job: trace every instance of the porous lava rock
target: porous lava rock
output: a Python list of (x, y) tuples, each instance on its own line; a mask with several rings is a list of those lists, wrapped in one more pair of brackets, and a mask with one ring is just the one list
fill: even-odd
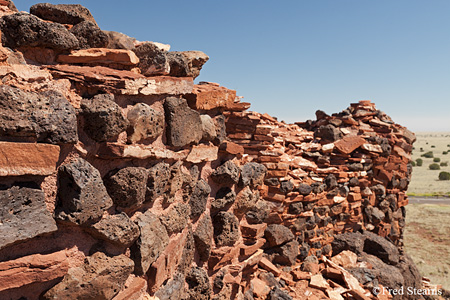
[(26, 13), (15, 13), (17, 14), (7, 15), (2, 17), (0, 23), (0, 29), (2, 33), (2, 41), (3, 45), (14, 49), (25, 46), (30, 47), (38, 47), (49, 48), (61, 51), (75, 49), (79, 48), (79, 42), (76, 36), (68, 31), (63, 25), (44, 21), (36, 16)]
[(71, 33), (77, 38), (79, 42), (79, 46), (81, 49), (96, 48), (107, 48), (109, 41), (108, 35), (101, 30), (94, 22), (88, 21), (84, 21), (75, 25), (70, 29), (70, 33)]
[(56, 5), (48, 3), (39, 3), (30, 7), (30, 13), (44, 20), (55, 22), (62, 24), (70, 24), (75, 25), (84, 21), (90, 21), (96, 24), (95, 20), (89, 10), (81, 5), (77, 4), (56, 4)]
[(113, 215), (108, 215), (104, 217), (98, 222), (92, 225), (90, 229), (91, 234), (101, 239), (112, 243), (122, 247), (127, 247), (131, 246), (133, 242), (137, 239), (140, 233), (139, 228), (125, 213), (120, 213)]
[(213, 229), (211, 217), (209, 215), (205, 215), (204, 217), (199, 220), (199, 223), (194, 233), (195, 247), (199, 254), (200, 259), (203, 261), (208, 261), (211, 253), (213, 236)]
[(44, 142), (53, 144), (76, 143), (78, 140), (76, 112), (73, 107), (63, 95), (55, 91), (48, 91), (40, 93), (27, 92), (10, 86), (2, 85), (0, 88), (0, 136), (20, 138), (23, 137), (34, 139), (39, 142)]
[(214, 233), (214, 237), (216, 245), (220, 247), (223, 246), (233, 246), (240, 236), (239, 231), (239, 222), (236, 216), (229, 212), (225, 212), (221, 211), (214, 216), (213, 221)]
[(195, 186), (190, 198), (189, 204), (191, 208), (191, 215), (190, 215), (193, 219), (197, 218), (205, 211), (208, 198), (211, 191), (210, 187), (206, 181), (202, 179), (200, 179)]
[(127, 131), (128, 135), (128, 142), (133, 143), (137, 142), (143, 139), (154, 139), (162, 134), (165, 126), (165, 122), (164, 115), (162, 112), (154, 110), (148, 105), (144, 103), (138, 103), (129, 110), (127, 114), (127, 118), (129, 122), (129, 127)]
[(104, 181), (108, 192), (116, 205), (120, 207), (131, 207), (140, 205), (145, 201), (145, 197), (147, 186), (148, 173), (145, 168), (135, 167), (127, 167), (116, 171), (106, 177)]
[(170, 67), (169, 60), (167, 56), (167, 52), (163, 50), (154, 43), (150, 42), (146, 42), (139, 45), (133, 50), (139, 59), (139, 63), (138, 66), (143, 74), (147, 76), (166, 75), (170, 74)]
[(104, 211), (112, 206), (113, 202), (107, 192), (99, 171), (88, 162), (82, 158), (78, 158), (72, 162), (61, 166), (58, 170), (58, 179), (60, 188), (58, 191), (59, 206), (57, 208), (56, 213), (57, 219), (81, 225), (90, 222), (100, 219)]
[(243, 186), (249, 186), (253, 188), (263, 184), (264, 178), (267, 172), (267, 168), (263, 165), (255, 162), (250, 162), (245, 164), (242, 168), (241, 175), (241, 182)]
[(43, 191), (39, 189), (27, 187), (14, 186), (8, 189), (0, 190), (0, 217), (1, 223), (0, 250), (12, 244), (22, 241), (44, 234), (50, 233), (57, 230), (56, 223), (51, 214), (46, 208), (45, 201), (45, 196)]
[(176, 147), (183, 147), (192, 143), (197, 144), (201, 139), (203, 134), (202, 131), (202, 125), (199, 113), (189, 107), (185, 99), (172, 97), (165, 98), (164, 106), (167, 125), (166, 134), (169, 145)]
[(217, 168), (216, 169), (211, 175), (212, 179), (216, 182), (220, 184), (227, 185), (231, 185), (239, 182), (240, 169), (234, 162), (229, 160), (224, 163)]
[(84, 130), (89, 137), (98, 142), (104, 142), (115, 138), (122, 132), (126, 130), (128, 123), (122, 114), (120, 107), (114, 102), (114, 96), (107, 94), (96, 95), (93, 99), (83, 99), (81, 106), (82, 110), (81, 114), (84, 120)]

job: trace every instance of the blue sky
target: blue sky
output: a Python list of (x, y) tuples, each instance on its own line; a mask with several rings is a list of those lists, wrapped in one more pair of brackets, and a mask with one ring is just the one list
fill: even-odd
[[(89, 8), (102, 29), (122, 32), (143, 41), (148, 40), (170, 44), (173, 50), (200, 50), (211, 56), (196, 81), (211, 81), (236, 90), (247, 101), (252, 103), (252, 110), (270, 114), (288, 122), (303, 121), (315, 118), (315, 110), (320, 109), (330, 113), (339, 112), (358, 100), (370, 99), (397, 122), (415, 131), (450, 131), (450, 17), (450, 0), (421, 1), (413, 0), (317, 0), (277, 1), (236, 0), (222, 1), (212, 0), (142, 1), (91, 0), (87, 1), (49, 1), (53, 3), (79, 3)], [(27, 10), (38, 1), (16, 0), (15, 4), (21, 10)]]

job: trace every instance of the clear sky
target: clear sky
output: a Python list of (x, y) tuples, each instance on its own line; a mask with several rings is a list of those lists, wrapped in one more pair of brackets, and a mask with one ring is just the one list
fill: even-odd
[[(450, 131), (450, 0), (376, 0), (298, 0), (294, 1), (234, 0), (223, 1), (213, 0), (167, 0), (161, 1), (75, 0), (71, 1), (49, 1), (53, 3), (79, 3), (89, 8), (102, 29), (122, 32), (143, 41), (148, 40), (170, 44), (173, 50), (200, 50), (211, 56), (196, 81), (212, 81), (235, 90), (248, 102), (252, 103), (251, 110), (270, 114), (288, 122), (303, 121), (315, 118), (315, 110), (320, 109), (330, 114), (347, 108), (351, 102), (368, 99), (374, 102), (397, 122), (415, 131)], [(27, 0), (15, 0), (18, 10), (29, 11), (29, 6), (39, 2)]]

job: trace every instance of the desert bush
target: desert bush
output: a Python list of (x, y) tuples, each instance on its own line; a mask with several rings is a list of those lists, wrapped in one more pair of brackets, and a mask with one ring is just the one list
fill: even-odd
[(447, 167), (448, 166), (448, 162), (441, 162), (440, 165), (442, 167)]
[(424, 152), (424, 150), (421, 146), (420, 151), (420, 152)]
[(411, 161), (411, 164), (414, 168), (416, 166), (416, 162), (415, 161)]
[(417, 158), (419, 159), (416, 159), (416, 162), (417, 166), (422, 166), (423, 164), (423, 160), (421, 158)]
[(429, 158), (433, 158), (434, 154), (433, 156), (433, 151), (429, 151), (421, 155), (421, 157)]
[(447, 155), (448, 153), (448, 151), (443, 151), (442, 153), (443, 155)]
[(441, 172), (440, 172), (438, 177), (440, 181), (441, 180), (450, 180), (450, 173), (448, 172), (443, 171)]
[(434, 159), (433, 157), (433, 162), (439, 162), (442, 160), (440, 158), (436, 157)]
[(431, 145), (431, 148), (435, 148), (435, 145)]
[(435, 163), (431, 164), (429, 166), (430, 171), (431, 170), (439, 170), (440, 168), (439, 164)]

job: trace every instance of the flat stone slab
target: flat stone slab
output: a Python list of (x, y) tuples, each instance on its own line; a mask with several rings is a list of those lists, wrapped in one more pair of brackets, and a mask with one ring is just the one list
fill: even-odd
[(59, 158), (60, 146), (49, 144), (23, 143), (5, 142), (0, 142), (0, 176), (40, 175), (50, 175), (56, 170), (56, 166)]
[(0, 250), (15, 243), (29, 239), (44, 234), (57, 231), (56, 223), (51, 214), (46, 208), (44, 192), (38, 189), (14, 186), (6, 190), (0, 190)]

